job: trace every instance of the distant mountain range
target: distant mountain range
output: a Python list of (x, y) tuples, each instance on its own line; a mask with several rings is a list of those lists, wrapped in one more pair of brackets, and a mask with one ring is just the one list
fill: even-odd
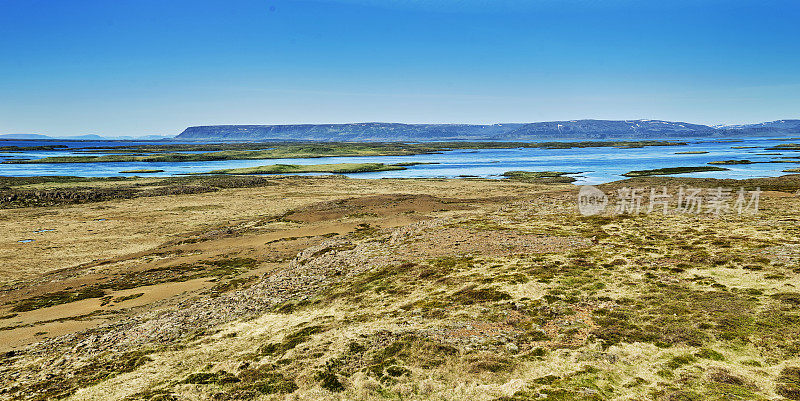
[(41, 140), (54, 139), (48, 136), (37, 134), (0, 134), (0, 139), (19, 140)]
[(119, 140), (157, 140), (172, 139), (171, 137), (159, 135), (148, 135), (140, 137), (126, 136), (106, 137), (94, 134), (81, 135), (77, 136), (55, 137), (38, 134), (0, 134), (0, 140), (52, 140), (56, 141), (61, 140), (90, 141)]
[[(543, 140), (670, 139), (715, 137), (800, 136), (800, 119), (782, 120), (754, 124), (713, 126), (657, 120), (587, 120), (578, 120), (524, 123), (511, 123), (484, 125), (466, 124), (412, 124), (369, 122), (365, 123), (331, 124), (251, 125), (218, 125), (189, 127), (174, 138), (179, 140), (214, 141), (386, 141), (520, 141)], [(25, 140), (164, 140), (173, 138), (157, 135), (150, 135), (139, 137), (126, 136), (108, 137), (92, 134), (68, 137), (54, 137), (37, 134), (2, 134), (0, 140), (20, 139)]]
[(563, 121), (482, 125), (462, 124), (412, 124), (371, 122), (367, 123), (332, 124), (260, 125), (221, 125), (189, 127), (175, 138), (183, 140), (259, 141), (270, 140), (356, 141), (516, 141), (564, 139), (571, 140), (636, 139), (774, 136), (800, 135), (800, 120), (782, 120), (756, 124), (721, 126), (713, 126), (656, 120), (571, 120)]

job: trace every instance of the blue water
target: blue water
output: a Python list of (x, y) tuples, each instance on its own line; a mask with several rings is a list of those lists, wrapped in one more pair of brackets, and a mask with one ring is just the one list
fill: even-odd
[[(414, 162), (439, 163), (410, 166), (407, 170), (351, 174), (346, 175), (355, 178), (450, 178), (464, 176), (499, 178), (503, 172), (514, 170), (543, 171), (567, 171), (576, 173), (577, 184), (597, 184), (622, 179), (621, 174), (630, 171), (670, 167), (703, 166), (712, 161), (748, 159), (754, 161), (767, 161), (786, 156), (800, 156), (800, 152), (782, 151), (766, 151), (765, 148), (792, 141), (766, 138), (746, 138), (733, 143), (719, 139), (707, 140), (691, 140), (687, 146), (661, 146), (630, 149), (605, 148), (544, 149), (532, 148), (446, 151), (440, 154), (405, 156), (331, 157), (325, 158), (291, 159), (240, 160), (168, 163), (146, 163), (142, 162), (31, 164), (0, 164), (0, 176), (29, 176), (62, 175), (91, 177), (130, 176), (119, 172), (123, 170), (148, 169), (163, 169), (164, 173), (150, 174), (145, 176), (168, 176), (187, 173), (206, 172), (217, 169), (260, 166), (274, 164), (306, 164), (376, 162), (387, 163)], [(0, 152), (0, 161), (15, 158), (34, 159), (51, 156), (86, 155), (79, 150), (89, 147), (151, 144), (155, 142), (118, 141), (112, 142), (93, 141), (71, 142), (49, 141), (0, 141), (0, 146), (68, 145), (68, 150), (12, 152)], [(764, 163), (744, 165), (724, 165), (729, 171), (681, 174), (688, 177), (734, 178), (769, 177), (783, 175), (783, 169), (800, 167), (800, 158), (796, 163)], [(674, 154), (686, 151), (708, 151), (708, 154)], [(763, 152), (776, 153), (781, 155), (755, 155)], [(734, 149), (740, 146), (752, 146), (756, 148)]]

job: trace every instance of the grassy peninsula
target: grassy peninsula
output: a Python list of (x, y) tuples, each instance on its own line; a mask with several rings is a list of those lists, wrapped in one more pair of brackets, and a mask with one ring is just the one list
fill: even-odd
[(628, 177), (642, 177), (646, 176), (669, 175), (699, 172), (718, 171), (724, 171), (729, 169), (719, 167), (707, 166), (699, 166), (697, 167), (679, 167), (663, 168), (647, 170), (643, 170), (631, 171), (621, 175)]
[(578, 174), (574, 172), (567, 172), (545, 171), (541, 172), (527, 171), (509, 171), (502, 174), (506, 179), (526, 182), (553, 183), (570, 183), (575, 181), (575, 178), (566, 176), (568, 174)]
[(126, 170), (120, 171), (120, 173), (127, 174), (148, 174), (164, 172), (164, 170), (158, 169), (135, 169), (133, 170)]
[(333, 173), (337, 174), (354, 173), (401, 170), (405, 170), (409, 163), (404, 165), (377, 163), (339, 163), (334, 164), (297, 165), (281, 164), (241, 168), (215, 170), (203, 174), (238, 174), (242, 175), (255, 174), (280, 174), (303, 173)]
[[(648, 146), (673, 146), (686, 145), (685, 142), (646, 140), (648, 141), (597, 141), (518, 143), (514, 142), (452, 142), (410, 143), (316, 142), (312, 143), (294, 142), (247, 144), (207, 144), (187, 145), (183, 144), (96, 148), (92, 152), (132, 153), (128, 154), (54, 156), (31, 160), (8, 160), (3, 163), (27, 164), (34, 163), (85, 163), (108, 162), (181, 162), (294, 158), (310, 158), (348, 156), (398, 156), (437, 153), (457, 149), (496, 149), (531, 148), (560, 149), (592, 147), (613, 147), (634, 148)], [(201, 153), (177, 153), (179, 152), (203, 152)]]

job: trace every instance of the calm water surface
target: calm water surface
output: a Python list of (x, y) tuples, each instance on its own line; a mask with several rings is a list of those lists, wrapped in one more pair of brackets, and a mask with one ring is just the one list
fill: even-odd
[[(630, 171), (670, 167), (702, 166), (712, 161), (745, 159), (755, 161), (785, 160), (780, 157), (800, 156), (800, 152), (784, 151), (767, 151), (765, 148), (792, 141), (766, 138), (748, 138), (735, 142), (717, 139), (701, 140), (690, 140), (687, 146), (657, 146), (631, 149), (607, 148), (539, 149), (535, 148), (468, 150), (457, 150), (434, 154), (407, 156), (332, 157), (327, 158), (243, 160), (155, 163), (133, 162), (95, 163), (21, 164), (0, 164), (0, 176), (31, 176), (62, 175), (92, 177), (127, 176), (119, 171), (141, 169), (161, 169), (165, 172), (146, 176), (167, 176), (189, 173), (205, 172), (217, 169), (260, 166), (274, 164), (311, 164), (376, 162), (387, 163), (414, 162), (437, 163), (412, 166), (406, 170), (351, 174), (346, 175), (355, 178), (451, 178), (465, 176), (500, 178), (502, 173), (513, 170), (575, 172), (576, 184), (596, 184), (622, 179), (621, 174)], [(17, 158), (34, 159), (51, 156), (86, 155), (77, 151), (88, 147), (151, 144), (155, 142), (106, 142), (100, 141), (82, 142), (0, 141), (0, 146), (68, 145), (68, 150), (11, 152), (0, 152), (0, 161)], [(783, 175), (783, 169), (800, 167), (800, 158), (796, 163), (763, 163), (744, 165), (726, 165), (729, 171), (680, 174), (689, 177), (735, 178), (769, 177)], [(707, 151), (707, 154), (674, 154), (686, 151)], [(777, 153), (774, 155), (758, 155), (758, 153)]]

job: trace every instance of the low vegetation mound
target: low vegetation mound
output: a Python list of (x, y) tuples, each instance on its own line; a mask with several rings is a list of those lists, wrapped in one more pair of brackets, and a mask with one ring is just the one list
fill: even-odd
[(570, 183), (575, 181), (575, 178), (567, 176), (567, 174), (579, 174), (575, 172), (567, 172), (545, 171), (541, 172), (529, 171), (509, 171), (502, 174), (508, 179), (519, 181), (543, 183)]
[(719, 167), (707, 166), (699, 166), (697, 167), (675, 167), (646, 170), (637, 170), (628, 172), (621, 175), (628, 177), (641, 177), (646, 176), (667, 175), (714, 171), (724, 171), (729, 169)]
[(244, 175), (251, 174), (285, 174), (308, 173), (333, 173), (338, 174), (402, 170), (407, 168), (402, 165), (378, 163), (339, 163), (337, 164), (324, 164), (302, 165), (279, 164), (263, 166), (217, 170), (211, 171), (205, 174), (240, 174)]

